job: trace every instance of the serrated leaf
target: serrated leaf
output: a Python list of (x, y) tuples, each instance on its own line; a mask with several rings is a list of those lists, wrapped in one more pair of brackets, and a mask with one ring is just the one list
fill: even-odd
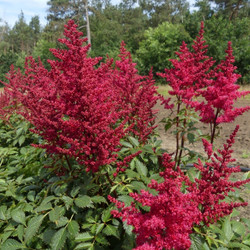
[(89, 207), (93, 207), (91, 198), (89, 196), (85, 195), (81, 196), (80, 196), (74, 200), (76, 206), (80, 207), (81, 208)]
[(20, 224), (19, 224), (16, 230), (17, 236), (20, 241), (23, 241), (24, 230), (24, 226)]
[(250, 178), (250, 171), (247, 172), (243, 174), (245, 175), (242, 176), (242, 180), (246, 180)]
[(36, 192), (34, 191), (29, 191), (29, 193), (27, 195), (28, 200), (32, 201), (36, 200), (35, 199)]
[(0, 219), (2, 220), (6, 220), (6, 214), (7, 206), (1, 206), (0, 209)]
[(105, 237), (101, 236), (102, 235), (97, 235), (97, 237), (95, 238), (98, 243), (104, 245), (110, 245), (110, 244)]
[(5, 233), (1, 234), (1, 242), (3, 243), (4, 242), (10, 237), (14, 230), (12, 231), (6, 231)]
[(80, 227), (79, 226), (78, 222), (74, 220), (73, 220), (69, 222), (68, 225), (68, 230), (71, 236), (75, 237), (79, 232)]
[(95, 203), (99, 203), (97, 204), (102, 203), (106, 203), (107, 205), (107, 200), (102, 196), (93, 196), (95, 197), (91, 197), (91, 200)]
[(140, 146), (139, 145), (139, 141), (135, 138), (130, 136), (128, 138), (131, 144), (132, 144), (136, 147)]
[(139, 174), (145, 176), (147, 176), (148, 172), (148, 170), (146, 166), (140, 161), (137, 159), (135, 160), (136, 164), (136, 168)]
[(47, 229), (42, 235), (42, 239), (45, 243), (50, 245), (51, 241), (51, 240), (53, 236), (56, 232), (56, 231), (51, 229)]
[(120, 237), (119, 238), (118, 228), (117, 228), (112, 225), (107, 225), (102, 232), (107, 235), (110, 236), (114, 236), (119, 239)]
[(38, 230), (41, 225), (42, 222), (44, 217), (43, 215), (39, 215), (39, 216), (34, 217), (28, 222), (28, 226), (25, 232), (25, 242), (27, 242), (32, 239)]
[(227, 242), (230, 242), (231, 238), (232, 240), (233, 235), (234, 235), (231, 227), (230, 216), (226, 217), (226, 218), (222, 226), (222, 229), (225, 235)]
[(75, 238), (75, 241), (79, 242), (83, 242), (88, 241), (94, 238), (94, 236), (93, 236), (86, 232), (87, 233), (82, 233), (78, 234)]
[(43, 202), (39, 205), (42, 206), (57, 198), (58, 197), (54, 196), (50, 195), (52, 196), (48, 196), (42, 201)]
[(73, 198), (79, 193), (80, 189), (80, 187), (78, 186), (74, 186), (71, 191), (70, 194), (72, 198), (73, 196)]
[(56, 250), (63, 249), (64, 244), (67, 236), (66, 228), (65, 227), (60, 229), (53, 235), (53, 236), (51, 240), (51, 246), (52, 250)]
[(130, 206), (132, 204), (130, 203), (134, 201), (134, 199), (133, 198), (127, 195), (122, 195), (118, 197), (118, 200), (124, 202), (126, 206)]
[(112, 210), (109, 209), (107, 209), (103, 211), (101, 218), (103, 222), (107, 222), (110, 218), (111, 216), (111, 212), (110, 211)]
[(244, 225), (238, 221), (232, 221), (232, 228), (234, 232), (241, 236), (242, 235), (244, 235), (246, 230)]
[(62, 199), (64, 201), (66, 209), (68, 209), (72, 206), (73, 202), (73, 199), (67, 196), (63, 196)]
[(68, 222), (69, 221), (67, 217), (60, 217), (59, 219), (55, 221), (55, 223), (58, 228), (66, 225)]
[(227, 247), (235, 249), (250, 250), (250, 247), (249, 247), (244, 244), (237, 242), (231, 242), (227, 244)]
[(11, 212), (11, 215), (12, 219), (18, 223), (20, 223), (24, 225), (26, 225), (25, 220), (26, 219), (25, 214), (21, 209), (22, 208), (18, 208), (14, 210)]
[(7, 239), (1, 247), (1, 250), (14, 250), (26, 248), (23, 244), (13, 239)]
[(131, 184), (133, 188), (134, 189), (138, 191), (142, 190), (142, 189), (146, 190), (148, 188), (144, 185), (145, 184), (139, 181), (132, 181)]
[(58, 220), (63, 214), (64, 216), (65, 209), (64, 211), (64, 207), (59, 207), (57, 206), (49, 212), (49, 217), (50, 221), (54, 222)]
[(125, 141), (121, 141), (120, 143), (124, 146), (129, 148), (133, 148), (133, 146), (129, 143)]
[(130, 236), (134, 235), (133, 234), (132, 232), (133, 230), (133, 226), (127, 224), (126, 222), (127, 221), (123, 222), (123, 227), (127, 235), (128, 234)]
[(52, 205), (49, 201), (48, 203), (42, 204), (34, 210), (36, 211), (34, 212), (39, 212), (48, 210), (52, 209)]
[(102, 224), (98, 224), (96, 228), (96, 235), (100, 233), (102, 230), (104, 226), (104, 223), (100, 223)]
[(91, 243), (82, 243), (78, 245), (74, 248), (74, 250), (81, 249), (88, 249), (92, 247), (94, 245)]
[(200, 236), (195, 234), (192, 234), (191, 237), (191, 242), (192, 242), (190, 250), (198, 250), (202, 249), (203, 242), (202, 241)]
[(25, 140), (25, 136), (23, 135), (21, 136), (20, 136), (18, 140), (19, 146), (23, 146), (21, 145), (23, 144)]

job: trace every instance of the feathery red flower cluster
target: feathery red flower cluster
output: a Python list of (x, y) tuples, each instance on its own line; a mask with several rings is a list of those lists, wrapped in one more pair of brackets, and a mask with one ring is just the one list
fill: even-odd
[[(204, 45), (205, 41), (203, 36), (204, 32), (204, 25), (202, 21), (199, 35), (194, 42), (192, 53), (184, 42), (180, 48), (180, 51), (176, 53), (180, 59), (171, 60), (173, 67), (172, 69), (165, 69), (165, 73), (161, 73), (158, 75), (165, 77), (172, 89), (169, 94), (177, 97), (178, 100), (183, 102), (187, 105), (192, 107), (199, 112), (202, 122), (207, 123), (216, 128), (217, 124), (234, 121), (236, 117), (242, 114), (246, 111), (250, 109), (250, 106), (238, 108), (233, 106), (237, 99), (250, 93), (250, 91), (238, 91), (239, 85), (234, 84), (240, 76), (233, 71), (237, 68), (233, 65), (234, 59), (232, 52), (231, 42), (228, 42), (228, 47), (226, 51), (227, 55), (225, 59), (220, 64), (213, 68), (215, 61), (210, 57), (206, 55), (208, 46)], [(202, 100), (194, 101), (193, 99), (199, 97), (203, 97)]]
[[(70, 20), (65, 26), (64, 39), (59, 39), (60, 43), (66, 45), (68, 49), (51, 49), (51, 51), (58, 60), (49, 61), (52, 69), (48, 72), (40, 62), (36, 63), (32, 56), (26, 59), (24, 75), (12, 67), (8, 77), (9, 83), (5, 83), (5, 90), (15, 101), (19, 102), (25, 107), (21, 114), (34, 125), (34, 132), (42, 136), (46, 143), (37, 147), (45, 148), (51, 154), (67, 155), (74, 158), (81, 164), (85, 166), (87, 171), (97, 171), (100, 166), (114, 162), (117, 158), (116, 152), (120, 150), (120, 139), (129, 133), (137, 135), (140, 142), (144, 142), (152, 131), (152, 126), (154, 119), (152, 108), (156, 101), (154, 83), (151, 76), (144, 80), (138, 75), (129, 53), (125, 49), (123, 44), (121, 48), (121, 61), (117, 62), (117, 69), (112, 69), (111, 60), (96, 67), (101, 58), (92, 58), (87, 56), (89, 46), (82, 46), (87, 39), (81, 39), (82, 33), (78, 31), (74, 21)], [(121, 88), (117, 88), (119, 82)]]
[[(157, 196), (141, 189), (141, 194), (133, 193), (129, 194), (136, 201), (142, 204), (142, 206), (148, 206), (151, 211), (147, 212), (138, 210), (134, 202), (128, 208), (124, 204), (109, 196), (111, 202), (115, 203), (120, 212), (116, 210), (112, 211), (113, 217), (120, 217), (130, 225), (134, 226), (134, 232), (137, 236), (136, 240), (137, 246), (135, 249), (148, 249), (152, 250), (165, 249), (189, 249), (191, 245), (190, 236), (194, 224), (198, 225), (202, 222), (206, 224), (214, 223), (220, 218), (230, 214), (234, 208), (247, 205), (247, 203), (227, 203), (223, 201), (229, 192), (249, 182), (250, 180), (240, 181), (233, 182), (229, 180), (231, 173), (240, 172), (240, 168), (229, 168), (228, 164), (234, 161), (231, 157), (232, 150), (231, 149), (238, 127), (237, 127), (225, 145), (223, 150), (218, 150), (220, 156), (214, 152), (211, 161), (204, 164), (200, 161), (195, 166), (201, 173), (201, 179), (197, 179), (193, 183), (178, 167), (174, 171), (175, 162), (171, 162), (171, 157), (167, 154), (163, 154), (161, 165), (165, 167), (165, 171), (159, 174), (164, 178), (164, 182), (159, 183), (152, 179), (148, 187), (157, 191)], [(211, 144), (204, 143), (206, 152), (211, 156)], [(182, 191), (184, 186), (186, 186), (186, 192)]]
[(127, 221), (127, 224), (133, 225), (136, 236), (137, 247), (135, 249), (171, 249), (187, 249), (192, 245), (188, 235), (192, 232), (192, 228), (194, 224), (198, 224), (201, 213), (198, 208), (198, 204), (195, 199), (196, 194), (190, 193), (183, 194), (182, 187), (183, 182), (187, 184), (190, 182), (186, 176), (178, 169), (177, 171), (173, 170), (174, 163), (170, 161), (171, 157), (167, 154), (163, 154), (163, 165), (166, 169), (165, 171), (160, 173), (160, 175), (165, 178), (163, 183), (158, 183), (154, 180), (147, 186), (158, 191), (158, 195), (155, 196), (146, 191), (142, 190), (140, 194), (132, 193), (130, 195), (135, 201), (139, 202), (144, 206), (148, 206), (151, 210), (148, 212), (143, 212), (136, 208), (134, 202), (128, 207), (124, 207), (124, 203), (122, 203), (109, 196), (109, 200), (116, 204), (117, 208), (121, 209), (121, 213), (116, 210), (112, 211), (113, 217), (122, 217), (123, 221)]

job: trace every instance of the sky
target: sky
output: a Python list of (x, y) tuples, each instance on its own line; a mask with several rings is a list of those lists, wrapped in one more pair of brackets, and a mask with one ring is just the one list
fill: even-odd
[[(20, 15), (21, 11), (23, 11), (25, 19), (25, 20), (28, 24), (30, 20), (33, 16), (38, 15), (40, 19), (40, 23), (44, 26), (46, 23), (46, 17), (47, 13), (46, 11), (48, 8), (47, 4), (48, 0), (0, 0), (0, 20), (6, 21), (12, 28), (13, 26), (18, 19), (19, 14)], [(119, 0), (112, 0), (112, 4), (117, 4), (121, 1)], [(192, 5), (193, 4), (195, 0), (189, 0), (190, 5)]]

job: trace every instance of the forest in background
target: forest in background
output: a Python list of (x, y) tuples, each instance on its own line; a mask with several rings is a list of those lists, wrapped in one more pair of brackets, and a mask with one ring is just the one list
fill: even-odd
[(48, 59), (53, 59), (53, 55), (49, 52), (49, 48), (60, 48), (57, 38), (62, 38), (64, 25), (69, 19), (74, 19), (85, 36), (87, 36), (87, 19), (89, 23), (91, 40), (91, 56), (102, 56), (104, 61), (108, 53), (109, 57), (117, 58), (121, 41), (125, 42), (141, 74), (147, 74), (152, 66), (154, 74), (162, 71), (167, 67), (171, 67), (170, 59), (176, 57), (175, 52), (184, 40), (190, 48), (193, 39), (198, 33), (201, 21), (205, 22), (205, 38), (208, 44), (208, 55), (213, 57), (217, 62), (225, 57), (225, 52), (227, 41), (231, 41), (233, 47), (237, 72), (243, 76), (239, 79), (240, 84), (250, 84), (250, 48), (249, 44), (250, 24), (249, 18), (250, 4), (248, 0), (197, 0), (195, 4), (196, 10), (191, 10), (188, 1), (184, 0), (122, 0), (119, 5), (113, 5), (110, 0), (48, 0), (47, 23), (45, 27), (42, 26), (38, 16), (34, 16), (28, 24), (25, 19), (25, 15), (21, 12), (15, 25), (11, 27), (2, 19), (0, 23), (0, 80), (5, 80), (5, 75), (12, 64), (23, 70), (24, 63), (27, 56), (40, 57), (44, 65), (49, 69)]

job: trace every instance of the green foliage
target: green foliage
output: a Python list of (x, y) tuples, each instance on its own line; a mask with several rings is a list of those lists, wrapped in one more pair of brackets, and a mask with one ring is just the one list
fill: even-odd
[(168, 60), (175, 58), (175, 51), (177, 51), (182, 41), (189, 43), (191, 39), (189, 35), (181, 24), (173, 24), (166, 22), (159, 25), (156, 29), (150, 28), (146, 31), (145, 30), (144, 39), (140, 44), (138, 51), (137, 49), (137, 54), (139, 65), (140, 70), (144, 73), (148, 73), (151, 67), (153, 67), (154, 72), (163, 72), (165, 68), (170, 67), (172, 63)]
[(249, 40), (250, 30), (250, 22), (249, 18), (235, 19), (232, 23), (222, 17), (214, 16), (205, 23), (205, 39), (209, 45), (208, 50), (208, 54), (214, 58), (217, 62), (223, 59), (225, 55), (226, 45), (225, 41), (231, 41), (233, 48), (233, 54), (235, 58), (235, 64), (237, 68), (238, 73), (242, 75), (242, 79), (239, 79), (241, 83), (248, 84), (250, 79), (250, 70), (249, 66), (250, 56)]
[(195, 233), (191, 235), (192, 243), (191, 250), (202, 249), (242, 249), (246, 250), (250, 249), (250, 234), (247, 229), (249, 225), (249, 220), (245, 219), (237, 220), (231, 217), (240, 214), (236, 211), (234, 211), (233, 214), (222, 219), (217, 223), (209, 226), (209, 227), (203, 226), (205, 227), (194, 227)]
[[(15, 63), (18, 57), (19, 56), (15, 53), (10, 51), (6, 52), (8, 53), (0, 54), (0, 80), (2, 81), (6, 81), (5, 75), (9, 70), (11, 65)], [(0, 85), (1, 86), (2, 86), (1, 82)]]
[(51, 52), (48, 50), (51, 48), (56, 48), (56, 43), (48, 41), (42, 38), (37, 42), (37, 43), (33, 50), (32, 55), (34, 58), (38, 59), (38, 57), (40, 58), (42, 62), (46, 69), (50, 70), (50, 65), (47, 61), (48, 59), (52, 60), (55, 59), (55, 58)]
[[(132, 191), (138, 191), (142, 188), (146, 189), (151, 178), (160, 179), (153, 169), (158, 167), (158, 156), (162, 153), (159, 141), (152, 140), (154, 151), (150, 145), (140, 145), (136, 138), (130, 137), (121, 143), (124, 145), (120, 153), (120, 160), (126, 156), (141, 150), (141, 154), (130, 163), (131, 167), (123, 174), (119, 174), (116, 178), (112, 177), (113, 169), (108, 165), (93, 177), (90, 173), (78, 172), (77, 177), (73, 171), (64, 176), (56, 176), (52, 168), (44, 168), (44, 165), (59, 164), (64, 164), (61, 159), (57, 159), (57, 164), (41, 149), (35, 148), (29, 144), (37, 142), (42, 139), (28, 131), (32, 125), (23, 121), (20, 116), (14, 115), (10, 116), (8, 121), (0, 121), (0, 153), (1, 160), (0, 171), (0, 241), (1, 249), (107, 249), (113, 246), (117, 249), (132, 249), (134, 245), (134, 237), (131, 233), (132, 228), (111, 216), (112, 205), (107, 201), (107, 194), (118, 195), (118, 199), (127, 203), (132, 201), (128, 194)], [(71, 164), (77, 164), (72, 159)]]

